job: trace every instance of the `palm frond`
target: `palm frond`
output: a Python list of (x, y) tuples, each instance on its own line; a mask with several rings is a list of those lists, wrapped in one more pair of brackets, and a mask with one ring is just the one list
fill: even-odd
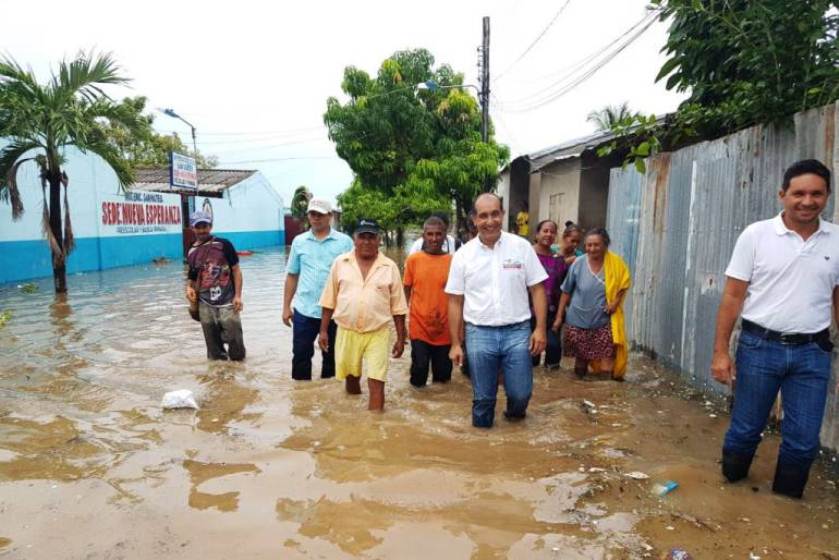
[(71, 61), (62, 61), (59, 65), (58, 73), (53, 77), (52, 88), (57, 95), (72, 99), (77, 93), (89, 102), (93, 102), (99, 99), (111, 99), (100, 87), (107, 84), (114, 85), (127, 83), (129, 79), (121, 75), (119, 67), (110, 53), (98, 54), (81, 52)]
[(23, 158), (24, 154), (38, 147), (36, 144), (23, 142), (23, 143), (12, 142), (3, 149), (0, 153), (0, 199), (9, 200), (12, 208), (12, 216), (15, 221), (19, 220), (24, 211), (23, 204), (20, 195), (17, 182), (17, 174), (19, 169), (22, 164), (35, 158)]

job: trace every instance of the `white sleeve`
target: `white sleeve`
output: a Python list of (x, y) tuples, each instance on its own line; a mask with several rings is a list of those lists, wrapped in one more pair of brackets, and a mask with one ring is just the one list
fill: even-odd
[(447, 282), (444, 290), (447, 294), (458, 295), (463, 295), (465, 292), (465, 275), (464, 260), (463, 256), (464, 252), (462, 250), (456, 252), (453, 256), (451, 263)]
[(549, 277), (538, 258), (532, 246), (527, 242), (525, 253), (525, 278), (527, 287), (531, 287), (543, 281)]
[(751, 281), (754, 266), (755, 256), (754, 232), (753, 228), (748, 227), (739, 236), (735, 246), (725, 274), (728, 277), (747, 282)]
[(420, 251), (422, 248), (423, 243), (423, 239), (424, 238), (420, 237), (414, 241), (409, 249), (408, 255), (410, 255)]

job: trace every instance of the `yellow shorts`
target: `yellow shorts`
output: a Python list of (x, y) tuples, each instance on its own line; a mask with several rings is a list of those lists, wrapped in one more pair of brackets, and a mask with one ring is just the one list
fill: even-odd
[(389, 329), (386, 327), (372, 332), (362, 333), (338, 327), (335, 348), (336, 378), (343, 381), (347, 376), (362, 377), (362, 361), (366, 366), (366, 373), (368, 378), (384, 382), (386, 378), (389, 358)]

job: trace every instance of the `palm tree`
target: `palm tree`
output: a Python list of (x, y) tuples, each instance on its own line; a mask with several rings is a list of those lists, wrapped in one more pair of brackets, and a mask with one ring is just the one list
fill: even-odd
[(611, 131), (614, 125), (628, 118), (632, 117), (632, 112), (629, 108), (628, 102), (624, 102), (620, 105), (616, 106), (607, 106), (602, 109), (590, 112), (586, 120), (596, 125), (598, 131)]
[(311, 193), (306, 186), (302, 185), (295, 189), (291, 201), (291, 210), (292, 216), (303, 222), (305, 221), (308, 204), (309, 200), (313, 197)]
[[(51, 250), (56, 293), (66, 292), (66, 258), (75, 246), (67, 196), (69, 178), (63, 167), (66, 147), (74, 146), (83, 153), (91, 152), (98, 155), (114, 169), (121, 189), (134, 181), (131, 167), (105, 133), (106, 124), (119, 123), (129, 131), (142, 130), (137, 115), (123, 109), (102, 91), (102, 86), (128, 83), (109, 54), (80, 53), (71, 61), (62, 61), (47, 83), (40, 84), (30, 69), (24, 69), (10, 57), (0, 58), (0, 137), (9, 142), (0, 152), (0, 198), (11, 203), (13, 219), (18, 220), (24, 211), (17, 183), (17, 173), (22, 165), (32, 161), (38, 166), (44, 198), (43, 230)], [(64, 216), (62, 221), (61, 186), (64, 186)], [(49, 186), (48, 205), (46, 191)]]

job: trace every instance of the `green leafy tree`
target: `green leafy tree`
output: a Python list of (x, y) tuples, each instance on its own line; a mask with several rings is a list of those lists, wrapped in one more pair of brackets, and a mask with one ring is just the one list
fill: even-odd
[(660, 8), (662, 20), (671, 20), (668, 38), (663, 50), (668, 56), (656, 80), (665, 80), (666, 88), (689, 93), (689, 98), (680, 106), (676, 121), (677, 137), (706, 139), (720, 136), (757, 123), (780, 123), (796, 112), (823, 105), (839, 98), (839, 22), (838, 3), (834, 0), (811, 0), (791, 3), (786, 0), (652, 0), (652, 4)]
[[(344, 103), (333, 97), (328, 99), (324, 119), (339, 156), (349, 164), (355, 175), (354, 183), (340, 198), (345, 221), (352, 222), (356, 209), (381, 221), (383, 226), (396, 231), (399, 243), (403, 226), (421, 221), (430, 210), (448, 210), (455, 206), (459, 229), (463, 229), (470, 203), (486, 184), (494, 185), (500, 168), (509, 156), (507, 148), (497, 144), (491, 135), (488, 144), (481, 141), (481, 119), (478, 104), (463, 88), (463, 76), (444, 64), (434, 69), (434, 57), (425, 48), (397, 52), (383, 62), (375, 78), (355, 67), (345, 68), (342, 89), (349, 99)], [(434, 82), (435, 87), (420, 89), (417, 85)]]
[(643, 159), (662, 149), (672, 150), (693, 142), (713, 139), (759, 123), (786, 125), (794, 113), (827, 104), (839, 99), (839, 4), (834, 0), (816, 0), (792, 3), (782, 0), (650, 0), (660, 11), (662, 20), (670, 20), (668, 39), (662, 50), (668, 55), (656, 79), (665, 80), (666, 88), (689, 93), (689, 97), (663, 122), (653, 116), (631, 114), (612, 125), (616, 140), (598, 150), (601, 155), (622, 149), (627, 163), (633, 163), (640, 172), (644, 170)]
[(160, 135), (153, 128), (154, 118), (152, 114), (145, 113), (147, 99), (142, 96), (124, 98), (114, 109), (125, 113), (125, 121), (137, 123), (136, 127), (130, 130), (123, 125), (121, 121), (109, 121), (102, 124), (109, 142), (117, 148), (124, 159), (134, 167), (168, 167), (171, 152), (181, 153), (195, 158), (200, 168), (215, 168), (219, 162), (215, 156), (207, 156), (199, 152), (197, 153), (185, 145), (177, 135)]
[[(80, 53), (74, 60), (61, 62), (49, 81), (44, 84), (39, 83), (31, 70), (25, 70), (11, 58), (0, 59), (0, 136), (9, 142), (0, 152), (0, 195), (11, 203), (13, 219), (18, 220), (24, 211), (17, 184), (17, 174), (21, 166), (31, 162), (38, 166), (44, 198), (43, 228), (51, 250), (56, 293), (66, 292), (66, 260), (74, 245), (74, 241), (66, 190), (71, 179), (63, 169), (65, 148), (73, 146), (83, 152), (97, 154), (113, 168), (120, 185), (124, 187), (133, 181), (131, 164), (105, 134), (108, 123), (117, 123), (128, 131), (140, 131), (143, 125), (132, 111), (126, 111), (104, 93), (102, 86), (127, 83), (128, 79), (123, 76), (111, 56)], [(62, 220), (62, 186), (64, 190), (64, 215)]]
[(290, 208), (293, 217), (302, 222), (305, 222), (307, 213), (307, 209), (309, 201), (312, 197), (312, 194), (306, 186), (302, 185), (295, 189), (291, 199)]
[(586, 120), (595, 125), (598, 131), (611, 131), (614, 126), (622, 122), (633, 115), (629, 107), (628, 102), (624, 102), (620, 105), (614, 106), (607, 106), (599, 110), (591, 111), (588, 115)]

